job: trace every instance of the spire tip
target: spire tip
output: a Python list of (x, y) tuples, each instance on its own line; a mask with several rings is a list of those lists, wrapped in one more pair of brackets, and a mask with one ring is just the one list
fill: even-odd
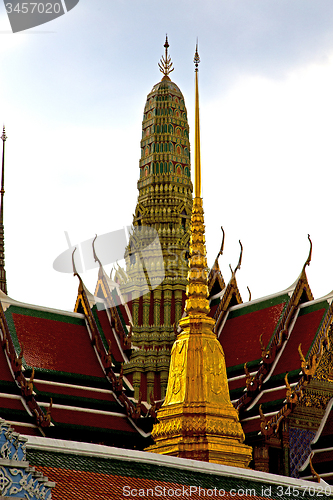
[(159, 63), (158, 64), (160, 70), (163, 74), (164, 75), (162, 79), (169, 79), (169, 74), (174, 70), (170, 55), (168, 55), (168, 47), (169, 49), (168, 37), (166, 33), (166, 40), (164, 45), (165, 49), (165, 55), (161, 58)]
[(196, 73), (198, 70), (198, 66), (200, 62), (200, 58), (198, 52), (198, 40), (197, 38), (196, 47), (194, 58), (195, 69)]

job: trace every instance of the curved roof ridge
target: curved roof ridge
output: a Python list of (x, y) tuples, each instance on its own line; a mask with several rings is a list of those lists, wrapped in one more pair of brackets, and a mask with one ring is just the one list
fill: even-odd
[[(258, 303), (278, 297), (286, 294), (290, 294), (294, 289), (295, 288), (289, 287), (289, 288), (273, 294), (257, 298), (258, 299), (253, 299), (250, 301), (235, 305), (229, 308), (229, 312), (230, 311)], [(294, 283), (297, 284), (297, 282)]]

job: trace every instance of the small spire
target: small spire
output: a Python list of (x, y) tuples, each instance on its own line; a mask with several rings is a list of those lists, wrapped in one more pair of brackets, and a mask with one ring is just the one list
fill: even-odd
[(160, 70), (164, 75), (163, 79), (162, 80), (166, 79), (170, 79), (168, 75), (174, 70), (173, 65), (171, 58), (168, 54), (168, 49), (169, 47), (168, 38), (166, 34), (166, 40), (164, 45), (165, 49), (165, 55), (164, 57), (162, 56), (158, 65), (160, 69)]
[(194, 58), (195, 70), (195, 197), (200, 198), (201, 196), (201, 167), (200, 144), (200, 128), (199, 105), (199, 101), (198, 78), (198, 66), (200, 59), (198, 52), (198, 41), (196, 44), (196, 49)]
[(3, 196), (5, 191), (4, 190), (4, 168), (5, 148), (5, 143), (7, 138), (5, 130), (5, 126), (3, 126), (3, 132), (1, 138), (3, 142), (2, 162), (2, 172), (1, 185), (1, 189), (0, 194), (1, 192), (1, 204), (0, 219), (0, 223), (3, 223)]
[(200, 58), (198, 52), (198, 41), (197, 39), (196, 48), (195, 54), (194, 58), (195, 68), (196, 73), (198, 70), (198, 66), (200, 62)]
[(3, 126), (3, 132), (1, 138), (3, 142), (2, 159), (2, 166), (1, 189), (0, 191), (1, 195), (0, 220), (0, 289), (7, 295), (7, 289), (6, 276), (5, 265), (4, 242), (4, 226), (3, 222), (4, 212), (4, 172), (5, 150), (5, 143), (7, 139), (5, 130), (5, 126)]

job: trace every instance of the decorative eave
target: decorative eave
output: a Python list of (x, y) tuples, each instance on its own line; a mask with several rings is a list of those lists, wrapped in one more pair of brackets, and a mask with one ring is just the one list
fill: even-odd
[[(119, 296), (121, 292), (118, 285), (109, 278), (106, 273), (102, 266), (100, 266), (98, 274), (98, 281), (96, 287), (95, 296), (101, 291), (103, 295), (106, 305), (110, 314), (110, 323), (112, 327), (114, 327), (116, 333), (119, 339), (121, 344), (121, 348), (126, 352), (132, 349), (131, 334), (131, 330), (126, 332), (120, 319), (117, 307), (111, 293), (111, 286), (113, 291), (115, 287)], [(126, 311), (132, 324), (132, 319), (129, 310)]]
[(225, 286), (226, 286), (219, 266), (218, 262), (215, 261), (213, 266), (210, 271), (208, 278), (208, 290), (210, 295), (211, 293), (213, 288), (216, 282), (217, 282), (219, 286), (221, 291), (224, 290)]
[(123, 372), (123, 364), (118, 376), (113, 370), (110, 348), (108, 352), (106, 351), (89, 302), (87, 291), (80, 276), (76, 273), (79, 279), (79, 286), (77, 303), (81, 304), (83, 312), (87, 322), (89, 333), (91, 337), (91, 342), (105, 373), (107, 379), (110, 383), (113, 391), (118, 401), (125, 409), (127, 416), (132, 422), (137, 424), (143, 412), (146, 412), (145, 416), (149, 416), (149, 414), (143, 404), (142, 406), (140, 399), (136, 405), (128, 398), (124, 391), (123, 382), (124, 375)]
[(312, 245), (311, 244), (309, 256), (303, 267), (302, 271), (295, 283), (286, 291), (291, 292), (293, 289), (291, 296), (277, 327), (273, 338), (267, 347), (262, 346), (262, 363), (258, 371), (252, 376), (248, 376), (245, 391), (242, 397), (233, 404), (238, 411), (244, 411), (258, 394), (260, 391), (264, 380), (270, 372), (275, 361), (276, 357), (287, 339), (288, 333), (288, 329), (296, 313), (297, 309), (301, 302), (313, 300), (313, 296), (309, 286), (305, 270), (306, 265), (310, 263)]
[[(228, 310), (231, 305), (241, 304), (243, 303), (238, 287), (236, 279), (236, 272), (240, 269), (242, 260), (243, 247), (240, 241), (239, 241), (241, 249), (238, 264), (234, 270), (230, 267), (232, 275), (228, 284), (221, 297), (220, 303), (214, 315), (215, 322), (214, 331), (218, 336), (219, 326), (222, 324)], [(224, 237), (223, 240), (220, 252), (223, 250)]]
[(216, 320), (214, 330), (216, 334), (218, 334), (219, 328), (223, 321), (229, 309), (230, 305), (240, 304), (244, 303), (243, 301), (238, 288), (237, 282), (235, 277), (232, 277), (227, 286), (223, 292), (220, 302), (216, 311), (215, 310), (214, 319)]

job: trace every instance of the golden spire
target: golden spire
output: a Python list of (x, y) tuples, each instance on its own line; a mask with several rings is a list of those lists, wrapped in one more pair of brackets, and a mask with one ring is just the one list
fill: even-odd
[(186, 291), (187, 297), (185, 308), (187, 315), (178, 322), (182, 329), (172, 348), (171, 359), (166, 398), (161, 408), (157, 413), (157, 421), (151, 434), (155, 442), (147, 451), (241, 467), (247, 467), (251, 459), (251, 448), (243, 444), (244, 436), (238, 417), (237, 410), (231, 405), (223, 349), (213, 330), (215, 323), (214, 319), (208, 316), (209, 310), (204, 218), (201, 195), (199, 116), (199, 105), (197, 72), (199, 59), (196, 47), (195, 60), (196, 84), (195, 195), (192, 212), (188, 282)]
[[(198, 65), (200, 61), (198, 53), (198, 44), (196, 44), (196, 49), (194, 58), (195, 70), (195, 185), (194, 187), (195, 197), (193, 201), (191, 224), (190, 255), (187, 292), (187, 299), (185, 307), (185, 311), (191, 316), (199, 314), (207, 315), (210, 311), (208, 297), (208, 275), (206, 255), (204, 218), (203, 205), (201, 195), (201, 170), (200, 145), (199, 97), (198, 82)], [(214, 325), (212, 318), (205, 317), (205, 321)], [(186, 317), (181, 321), (186, 321)]]
[(198, 42), (196, 48), (194, 59), (195, 69), (195, 197), (201, 197), (201, 166), (200, 143), (200, 130), (199, 107), (199, 101), (198, 78), (198, 66), (200, 62), (200, 58), (198, 52)]
[(158, 64), (160, 70), (164, 75), (165, 76), (161, 79), (163, 80), (167, 79), (170, 80), (169, 76), (168, 75), (174, 70), (173, 65), (171, 58), (168, 54), (168, 47), (169, 49), (168, 38), (166, 34), (166, 40), (164, 45), (165, 49), (165, 54), (164, 58), (162, 55), (160, 62)]
[(5, 194), (4, 185), (4, 177), (5, 155), (5, 145), (7, 138), (5, 128), (3, 125), (3, 132), (1, 138), (3, 142), (2, 157), (1, 185), (1, 189), (0, 192), (1, 196), (0, 217), (0, 276), (1, 274), (0, 283), (0, 289), (7, 295), (7, 287), (5, 265), (4, 240), (4, 192)]

